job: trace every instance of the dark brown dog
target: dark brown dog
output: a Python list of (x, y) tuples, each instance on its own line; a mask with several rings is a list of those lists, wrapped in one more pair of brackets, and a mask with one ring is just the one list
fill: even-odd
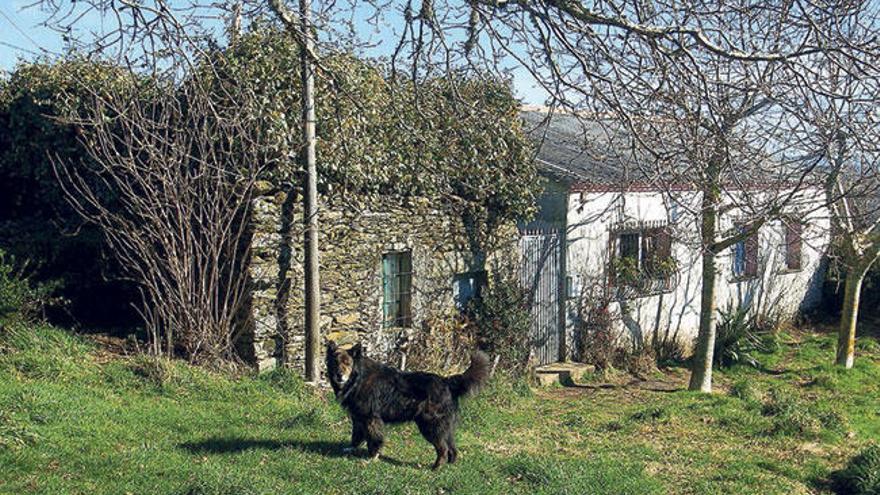
[(339, 402), (348, 411), (352, 421), (351, 447), (357, 448), (366, 440), (369, 454), (373, 458), (377, 457), (383, 444), (383, 427), (385, 423), (415, 422), (425, 439), (433, 445), (437, 456), (432, 469), (438, 469), (444, 462), (455, 463), (458, 453), (455, 445), (454, 434), (458, 416), (458, 399), (482, 386), (489, 376), (489, 363), (485, 354), (478, 351), (472, 354), (470, 367), (462, 374), (446, 377), (424, 372), (403, 372), (368, 358), (359, 344), (346, 351), (331, 341), (327, 345), (326, 359), (328, 378)]

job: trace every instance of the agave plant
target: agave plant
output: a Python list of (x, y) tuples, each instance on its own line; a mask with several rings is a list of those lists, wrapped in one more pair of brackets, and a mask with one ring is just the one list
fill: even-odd
[(756, 357), (758, 353), (772, 352), (772, 346), (768, 345), (773, 329), (761, 324), (751, 315), (748, 306), (739, 306), (719, 311), (714, 351), (715, 363), (720, 367), (728, 367), (738, 364), (759, 367), (760, 363)]

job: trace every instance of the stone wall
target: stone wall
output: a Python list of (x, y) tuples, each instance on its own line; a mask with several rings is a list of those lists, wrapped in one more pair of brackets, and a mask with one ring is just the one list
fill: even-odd
[[(469, 239), (460, 217), (447, 208), (432, 204), (424, 199), (393, 200), (387, 197), (336, 194), (322, 197), (320, 217), (321, 313), (321, 330), (324, 337), (342, 343), (362, 342), (373, 357), (396, 363), (398, 347), (432, 315), (449, 314), (453, 309), (453, 278), (456, 274), (484, 269), (487, 256), (471, 252)], [(301, 196), (288, 194), (265, 184), (254, 201), (251, 274), (252, 278), (251, 321), (239, 341), (240, 354), (262, 371), (283, 362), (300, 371), (304, 367), (302, 211)], [(410, 251), (412, 257), (413, 323), (410, 329), (383, 327), (382, 257), (386, 252)], [(494, 242), (494, 252), (506, 252), (515, 245), (515, 228), (501, 229), (509, 235)]]

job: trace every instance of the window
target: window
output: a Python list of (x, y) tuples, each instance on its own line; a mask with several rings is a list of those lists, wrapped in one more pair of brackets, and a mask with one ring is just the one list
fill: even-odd
[(483, 287), (486, 287), (488, 278), (486, 271), (475, 271), (456, 275), (453, 280), (453, 296), (456, 308), (460, 311), (467, 311), (472, 302), (480, 299)]
[(669, 218), (670, 222), (674, 224), (678, 222), (681, 217), (682, 212), (681, 211), (682, 208), (680, 203), (675, 198), (671, 198), (669, 206)]
[[(742, 240), (734, 245), (733, 262), (733, 273), (735, 278), (749, 278), (756, 277), (758, 270), (758, 233), (753, 233), (752, 235)], [(745, 232), (749, 227), (747, 224), (737, 223), (735, 227), (739, 233)]]
[(383, 308), (384, 326), (389, 327), (410, 327), (412, 323), (412, 313), (411, 309), (412, 297), (412, 261), (410, 252), (394, 252), (383, 255), (382, 267), (383, 283)]
[(802, 270), (802, 224), (796, 220), (789, 219), (783, 222), (785, 263), (786, 269), (790, 271)]
[(671, 290), (673, 275), (677, 271), (671, 250), (671, 235), (668, 227), (652, 223), (651, 226), (635, 229), (629, 229), (612, 234), (613, 245), (612, 250), (611, 283), (619, 287), (634, 289), (641, 295)]
[(643, 264), (643, 271), (649, 276), (656, 279), (667, 279), (671, 274), (671, 270), (674, 269), (671, 250), (671, 236), (668, 228), (660, 228), (647, 231), (643, 234), (642, 239), (643, 248), (642, 252)]

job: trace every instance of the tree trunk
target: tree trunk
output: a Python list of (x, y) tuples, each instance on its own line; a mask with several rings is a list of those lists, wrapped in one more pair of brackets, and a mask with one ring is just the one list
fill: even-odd
[(854, 351), (861, 287), (868, 269), (862, 266), (855, 268), (847, 274), (845, 282), (845, 291), (840, 324), (836, 360), (836, 364), (848, 369), (852, 368), (854, 360)]
[(712, 391), (712, 371), (716, 333), (716, 320), (715, 316), (716, 310), (715, 292), (716, 284), (716, 254), (708, 249), (703, 252), (701, 303), (699, 332), (692, 362), (692, 372), (689, 385), (689, 390), (697, 390), (708, 393)]
[(304, 46), (301, 50), (303, 91), (302, 100), (304, 149), (302, 150), (306, 179), (304, 199), (305, 245), (305, 376), (308, 382), (317, 382), (319, 378), (318, 350), (320, 345), (320, 297), (318, 243), (318, 221), (315, 122), (314, 77), (315, 65), (308, 55), (313, 51), (314, 42), (310, 18), (311, 12), (311, 0), (300, 0), (300, 12)]
[(701, 217), (702, 274), (700, 322), (697, 340), (692, 361), (692, 371), (689, 384), (689, 390), (697, 390), (707, 393), (712, 392), (712, 370), (716, 332), (715, 319), (716, 305), (715, 297), (716, 287), (716, 258), (717, 254), (715, 244), (717, 235), (718, 207), (720, 200), (720, 166), (714, 162), (709, 164), (707, 172), (707, 183), (704, 187), (701, 203)]

